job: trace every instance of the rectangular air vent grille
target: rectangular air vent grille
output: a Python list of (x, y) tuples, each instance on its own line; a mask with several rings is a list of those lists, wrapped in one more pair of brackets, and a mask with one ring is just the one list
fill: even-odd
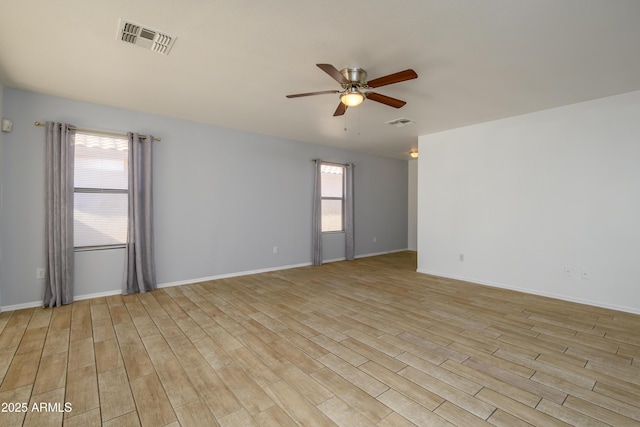
[(398, 118), (384, 123), (387, 124), (398, 127), (403, 127), (409, 125), (416, 123), (415, 122), (407, 118)]
[(151, 28), (129, 21), (121, 19), (118, 32), (118, 39), (124, 42), (132, 44), (163, 54), (168, 54), (175, 41), (176, 37), (167, 34)]

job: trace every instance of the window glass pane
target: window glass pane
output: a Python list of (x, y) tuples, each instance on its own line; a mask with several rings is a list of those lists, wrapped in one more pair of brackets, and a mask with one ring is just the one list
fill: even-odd
[(76, 134), (74, 152), (74, 186), (82, 188), (95, 188), (128, 189), (128, 157), (127, 140), (109, 137), (83, 134)]
[(342, 200), (322, 200), (322, 232), (335, 231), (343, 231), (343, 223), (342, 219), (343, 205)]
[(74, 247), (126, 244), (128, 203), (128, 194), (99, 193), (74, 193)]
[(336, 197), (343, 198), (343, 185), (344, 167), (340, 166), (326, 165), (321, 165), (321, 181), (322, 197)]

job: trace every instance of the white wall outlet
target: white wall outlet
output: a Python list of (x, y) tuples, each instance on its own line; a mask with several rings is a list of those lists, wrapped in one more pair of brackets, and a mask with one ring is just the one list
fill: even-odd
[(273, 248), (273, 254), (277, 254), (278, 252), (278, 248), (279, 247), (275, 246)]
[(44, 279), (45, 277), (45, 269), (43, 268), (37, 268), (36, 273), (36, 278), (39, 279)]
[(590, 273), (584, 270), (582, 270), (581, 275), (582, 279), (588, 279), (586, 280), (590, 279)]

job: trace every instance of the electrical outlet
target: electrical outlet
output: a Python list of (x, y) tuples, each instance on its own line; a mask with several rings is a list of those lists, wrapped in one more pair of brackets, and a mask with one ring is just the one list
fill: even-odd
[(590, 279), (590, 273), (584, 270), (583, 269), (581, 275), (582, 279), (588, 279), (586, 280)]
[(278, 248), (279, 247), (275, 246), (273, 248), (273, 253), (276, 254), (278, 253)]
[(37, 268), (36, 273), (36, 278), (39, 279), (44, 279), (45, 277), (45, 269), (43, 268)]

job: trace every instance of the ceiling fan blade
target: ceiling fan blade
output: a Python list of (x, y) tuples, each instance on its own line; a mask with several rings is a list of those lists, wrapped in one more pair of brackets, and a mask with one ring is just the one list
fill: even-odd
[(390, 97), (374, 92), (367, 92), (366, 95), (367, 98), (377, 102), (379, 102), (392, 107), (396, 108), (400, 108), (404, 106), (406, 102), (401, 100)]
[(339, 93), (341, 91), (335, 90), (326, 90), (328, 91), (323, 91), (304, 93), (286, 95), (287, 98), (294, 98), (301, 97), (318, 95)]
[(333, 115), (334, 116), (339, 116), (344, 115), (348, 107), (344, 104), (341, 101), (338, 106)]
[(329, 64), (316, 64), (318, 67), (324, 71), (335, 80), (339, 83), (342, 84), (350, 84), (349, 80), (342, 75), (339, 70), (336, 69), (333, 65)]
[(366, 84), (371, 88), (375, 88), (404, 81), (414, 79), (418, 77), (417, 73), (413, 69), (409, 69), (392, 74), (371, 80)]

